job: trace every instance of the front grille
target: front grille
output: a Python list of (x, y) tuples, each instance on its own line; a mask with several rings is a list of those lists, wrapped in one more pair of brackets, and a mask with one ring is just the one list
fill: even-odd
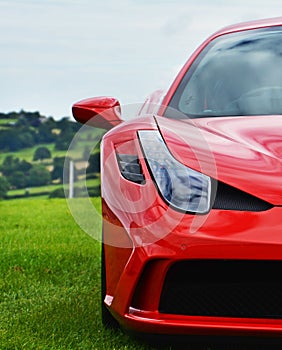
[(168, 271), (165, 280), (160, 300), (159, 309), (161, 313), (197, 316), (232, 317), (251, 318), (282, 318), (282, 261), (253, 261), (231, 260), (192, 260), (174, 264)]

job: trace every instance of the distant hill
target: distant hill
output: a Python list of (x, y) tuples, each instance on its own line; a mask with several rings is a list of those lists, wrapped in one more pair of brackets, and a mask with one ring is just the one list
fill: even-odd
[[(64, 168), (71, 158), (75, 163), (76, 178), (77, 184), (85, 178), (85, 170), (87, 167), (87, 176), (92, 179), (91, 185), (96, 185), (94, 193), (98, 193), (97, 187), (100, 183), (95, 180), (99, 166), (99, 156), (89, 157), (91, 153), (97, 155), (99, 152), (99, 147), (93, 148), (95, 144), (99, 145), (102, 133), (99, 129), (90, 128), (80, 131), (81, 124), (71, 121), (66, 117), (56, 121), (51, 117), (46, 117), (37, 112), (27, 112), (23, 110), (19, 112), (0, 113), (0, 198), (15, 198), (41, 194), (48, 195), (55, 190), (62, 196), (63, 191), (58, 189), (62, 189), (61, 185), (63, 181), (63, 173), (69, 170)], [(79, 135), (76, 139), (75, 147), (70, 151), (69, 147), (75, 135)], [(96, 168), (96, 172), (92, 171)]]
[(35, 146), (41, 144), (54, 143), (57, 150), (67, 150), (70, 143), (73, 137), (80, 127), (78, 123), (70, 121), (67, 116), (58, 121), (55, 120), (51, 117), (42, 116), (39, 112), (26, 112), (22, 110), (21, 112), (0, 113), (0, 151), (17, 151), (21, 149)]

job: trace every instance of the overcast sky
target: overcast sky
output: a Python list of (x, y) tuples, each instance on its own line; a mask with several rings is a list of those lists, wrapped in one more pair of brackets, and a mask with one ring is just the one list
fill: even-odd
[(22, 109), (29, 111), (38, 111), (44, 115), (58, 118), (71, 115), (71, 105), (78, 100), (94, 96), (107, 95), (117, 97), (122, 104), (142, 102), (147, 95), (158, 88), (167, 88), (181, 67), (196, 47), (210, 34), (223, 26), (243, 21), (269, 17), (282, 16), (282, 0), (255, 1), (257, 0), (85, 0), (0, 0), (0, 41), (1, 45), (0, 66), (0, 112), (18, 111)]

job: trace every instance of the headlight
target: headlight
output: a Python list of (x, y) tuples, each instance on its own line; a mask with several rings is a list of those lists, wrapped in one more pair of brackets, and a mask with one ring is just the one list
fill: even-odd
[(177, 209), (188, 212), (204, 214), (210, 210), (211, 184), (211, 180), (209, 177), (190, 168), (177, 161), (172, 155), (166, 146), (159, 132), (151, 130), (149, 131), (139, 131), (138, 134), (141, 145), (147, 164), (158, 189), (165, 200), (171, 205)]

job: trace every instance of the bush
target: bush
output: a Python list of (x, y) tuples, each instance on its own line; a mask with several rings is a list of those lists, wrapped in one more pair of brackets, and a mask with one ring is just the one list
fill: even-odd
[[(84, 188), (76, 187), (74, 189), (74, 196), (75, 198), (90, 197), (99, 197), (100, 195), (100, 186), (95, 186), (97, 187), (90, 187), (87, 189), (83, 187)], [(65, 198), (65, 196), (68, 197), (68, 191), (67, 189), (65, 193), (64, 191), (65, 190), (61, 187), (54, 190), (49, 194), (49, 198)]]
[(50, 173), (44, 166), (40, 165), (34, 165), (30, 171), (29, 173), (28, 184), (29, 186), (34, 187), (38, 186), (42, 186), (50, 184), (51, 180), (51, 175)]
[(9, 183), (5, 177), (1, 176), (0, 177), (0, 198), (4, 198), (6, 195), (9, 189)]
[(20, 160), (19, 158), (16, 158), (11, 155), (7, 155), (9, 156), (6, 156), (1, 167), (1, 171), (4, 176), (8, 177), (12, 175), (17, 171), (23, 172), (26, 175), (32, 167), (32, 164), (24, 160)]
[(23, 171), (16, 170), (16, 171), (12, 173), (9, 177), (9, 181), (10, 183), (14, 188), (21, 189), (26, 187), (28, 182), (28, 178)]
[(33, 158), (34, 161), (46, 159), (50, 159), (51, 157), (51, 153), (49, 149), (45, 147), (38, 147), (35, 152)]
[[(70, 158), (68, 157), (55, 157), (53, 161), (53, 170), (51, 174), (52, 180), (58, 180), (62, 183), (64, 179), (64, 175), (66, 180), (69, 176), (69, 170)], [(74, 179), (76, 179), (76, 170), (74, 173)]]
[(51, 193), (50, 191), (49, 198), (65, 198), (65, 193), (63, 188), (61, 187), (59, 188), (58, 188), (54, 190)]
[(100, 186), (98, 186), (94, 187), (88, 188), (88, 193), (90, 197), (99, 197), (101, 194)]

